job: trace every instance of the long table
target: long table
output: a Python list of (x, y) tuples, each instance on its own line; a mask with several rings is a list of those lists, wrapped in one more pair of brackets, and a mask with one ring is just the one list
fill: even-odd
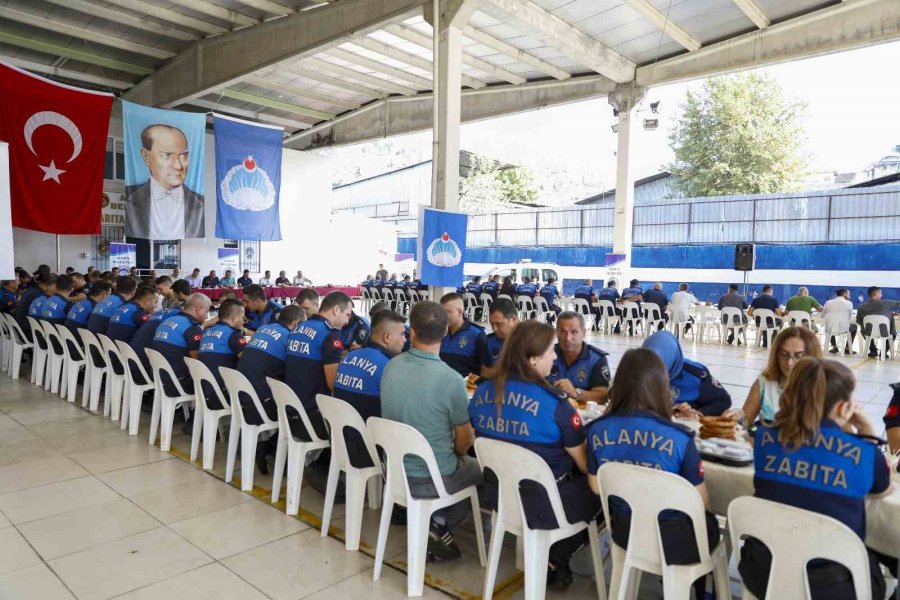
[[(300, 291), (305, 288), (290, 286), (273, 286), (263, 288), (267, 299), (290, 299), (295, 298)], [(214, 301), (217, 301), (225, 292), (233, 292), (238, 299), (243, 298), (243, 290), (240, 288), (193, 288), (191, 292), (204, 294)], [(341, 291), (352, 297), (358, 297), (361, 289), (357, 286), (315, 286), (314, 288), (320, 297), (334, 291)]]

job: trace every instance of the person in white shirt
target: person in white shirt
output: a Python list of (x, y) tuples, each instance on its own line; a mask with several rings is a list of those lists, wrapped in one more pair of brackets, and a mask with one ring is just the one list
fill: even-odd
[(261, 277), (259, 281), (259, 285), (264, 287), (268, 287), (272, 286), (271, 275), (271, 271), (266, 270), (263, 277)]
[(312, 281), (304, 276), (301, 270), (297, 270), (297, 275), (293, 277), (293, 285), (298, 286), (312, 286)]
[[(846, 318), (849, 324), (849, 337), (847, 341), (848, 351), (856, 355), (855, 346), (855, 339), (858, 328), (852, 317), (853, 305), (850, 299), (850, 291), (845, 288), (841, 288), (836, 291), (836, 296), (825, 303), (821, 311), (823, 318), (827, 318), (830, 315), (835, 315), (842, 320)], [(839, 351), (836, 345), (836, 339), (832, 335), (830, 339), (831, 348), (830, 352), (836, 355)]]
[[(689, 287), (685, 282), (679, 285), (679, 291), (674, 292), (671, 297), (669, 307), (669, 311), (672, 316), (673, 321), (692, 321), (693, 319), (689, 317), (689, 308), (691, 304), (700, 304), (700, 302), (693, 294), (688, 291)], [(689, 323), (685, 330), (686, 332), (690, 325)]]
[(185, 277), (185, 281), (186, 281), (190, 284), (191, 288), (198, 288), (202, 287), (202, 280), (199, 268), (195, 268), (189, 276)]

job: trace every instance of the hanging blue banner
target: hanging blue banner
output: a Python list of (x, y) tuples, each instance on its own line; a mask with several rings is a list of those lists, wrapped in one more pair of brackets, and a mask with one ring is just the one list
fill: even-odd
[(127, 271), (131, 267), (136, 266), (136, 244), (120, 243), (110, 243), (109, 247), (110, 261), (110, 268), (117, 267), (121, 270)]
[(281, 240), (279, 216), (279, 206), (283, 128), (261, 125), (219, 115), (214, 115), (214, 127), (217, 197), (216, 237), (222, 239), (273, 241)]
[(419, 236), (417, 240), (417, 267), (422, 283), (433, 286), (456, 287), (463, 283), (464, 257), (466, 248), (467, 214), (455, 213), (428, 208), (422, 208), (419, 217)]

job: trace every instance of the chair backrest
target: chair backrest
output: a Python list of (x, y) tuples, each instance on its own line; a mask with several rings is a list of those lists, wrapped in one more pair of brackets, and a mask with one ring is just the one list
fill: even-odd
[(130, 380), (132, 371), (135, 370), (140, 374), (144, 381), (151, 385), (155, 380), (146, 370), (140, 358), (131, 346), (119, 339), (115, 343), (120, 352), (120, 356), (124, 359), (126, 374)]
[(5, 338), (9, 338), (11, 335), (10, 329), (6, 319), (6, 313), (0, 313), (0, 337)]
[[(608, 300), (599, 300), (598, 303), (601, 313), (605, 317), (612, 317), (616, 315), (615, 307), (612, 301)], [(576, 303), (577, 303), (579, 299), (576, 299)]]
[(751, 536), (765, 544), (773, 555), (765, 600), (780, 598), (809, 599), (806, 565), (812, 559), (825, 559), (839, 563), (848, 569), (852, 576), (856, 598), (871, 598), (871, 584), (868, 557), (865, 545), (850, 528), (833, 518), (814, 512), (745, 495), (734, 500), (728, 506), (728, 522), (733, 548), (739, 548), (742, 537)]
[(219, 366), (219, 373), (223, 380), (230, 402), (233, 414), (237, 413), (243, 423), (245, 421), (242, 408), (240, 401), (240, 394), (244, 394), (249, 397), (255, 408), (263, 424), (270, 425), (275, 422), (268, 415), (264, 409), (254, 388), (245, 375), (235, 369)]
[(359, 412), (350, 404), (340, 399), (328, 395), (318, 394), (316, 400), (320, 411), (323, 417), (329, 424), (331, 433), (331, 452), (336, 455), (340, 467), (346, 470), (350, 467), (345, 441), (344, 429), (348, 427), (357, 431), (361, 436), (369, 453), (373, 465), (380, 465), (380, 460), (368, 429)]
[(635, 302), (625, 301), (623, 304), (623, 316), (627, 319), (633, 319), (640, 318), (641, 313), (639, 304)]
[(128, 368), (127, 367), (115, 343), (105, 335), (99, 333), (97, 337), (106, 356), (109, 365), (112, 366), (118, 365), (123, 371), (120, 375), (124, 375), (124, 369)]
[(812, 322), (812, 318), (809, 312), (796, 310), (791, 310), (793, 311), (789, 311), (786, 319), (789, 325), (794, 326), (801, 326), (805, 322), (810, 323)]
[(80, 328), (78, 333), (82, 340), (82, 344), (84, 348), (87, 359), (93, 368), (98, 368), (102, 369), (106, 368), (106, 360), (101, 363), (96, 362), (102, 359), (105, 354), (99, 341), (93, 333), (86, 328)]
[(362, 287), (361, 290), (361, 298), (365, 300), (367, 300), (371, 298), (371, 296), (367, 287)]
[(485, 302), (489, 303), (493, 301), (493, 297), (490, 294), (482, 292), (480, 295), (480, 300), (483, 304)]
[(48, 344), (48, 349), (57, 356), (63, 356), (65, 353), (61, 339), (55, 325), (45, 320), (41, 320), (39, 323), (42, 328)]
[(520, 483), (524, 481), (532, 481), (542, 486), (545, 490), (557, 522), (561, 526), (571, 524), (566, 516), (555, 479), (550, 468), (543, 458), (531, 451), (521, 446), (487, 438), (479, 437), (475, 440), (475, 452), (482, 469), (491, 469), (498, 479), (498, 515), (502, 519), (505, 529), (517, 534), (528, 528), (521, 502), (520, 491)]
[(662, 319), (662, 311), (659, 305), (655, 303), (644, 302), (641, 306), (643, 313), (647, 319), (653, 320), (657, 320), (657, 321)]
[(776, 316), (773, 310), (767, 309), (754, 309), (753, 316), (759, 323), (759, 328), (764, 329), (774, 329), (776, 326)]
[[(282, 381), (267, 377), (266, 379), (272, 393), (272, 397), (278, 408), (278, 418), (279, 426), (282, 430), (290, 433), (289, 418), (287, 410), (289, 408), (298, 414), (307, 433), (313, 442), (328, 442), (328, 439), (324, 439), (320, 438), (308, 417), (307, 411), (300, 401), (295, 392), (286, 384)], [(258, 406), (258, 411), (261, 407), (262, 406)]]
[(411, 498), (408, 491), (404, 457), (409, 456), (419, 457), (425, 462), (438, 495), (443, 497), (448, 495), (443, 483), (432, 448), (423, 435), (411, 426), (399, 422), (377, 417), (370, 417), (366, 422), (374, 444), (383, 448), (386, 455), (387, 472), (386, 477), (387, 488), (393, 491), (395, 501), (408, 502)]
[(662, 564), (662, 549), (657, 516), (664, 510), (673, 509), (685, 513), (691, 519), (701, 562), (709, 559), (709, 549), (704, 505), (699, 493), (689, 481), (678, 475), (650, 468), (615, 462), (602, 464), (597, 474), (604, 511), (609, 523), (609, 497), (614, 496), (622, 499), (630, 506), (632, 513), (628, 553), (636, 562), (657, 567)]
[(185, 392), (167, 359), (159, 352), (151, 348), (146, 348), (145, 351), (150, 363), (157, 394), (167, 395), (163, 384), (163, 380), (161, 377), (161, 373), (165, 372), (172, 383), (176, 393), (176, 396), (180, 397), (191, 396)]
[(526, 310), (530, 311), (534, 309), (534, 306), (532, 298), (526, 295), (520, 295), (516, 297), (519, 310)]
[(477, 299), (474, 293), (470, 292), (463, 293), (464, 304), (467, 308), (476, 304), (477, 303)]
[(551, 312), (547, 300), (543, 296), (537, 295), (534, 299), (534, 303), (535, 309), (540, 313), (544, 313)]
[(890, 328), (890, 321), (885, 315), (870, 315), (863, 318), (863, 330), (864, 334), (876, 339), (884, 338), (889, 336)]
[(591, 310), (587, 300), (580, 298), (575, 298), (573, 306), (575, 311), (587, 317), (591, 316)]
[(64, 325), (58, 325), (57, 328), (58, 334), (61, 340), (66, 358), (70, 361), (79, 362), (84, 360), (84, 353), (79, 342), (68, 328)]
[(3, 314), (9, 327), (12, 339), (14, 344), (26, 347), (31, 347), (32, 343), (29, 338), (21, 328), (18, 323), (12, 315)]
[(48, 350), (48, 341), (42, 326), (38, 320), (30, 316), (25, 317), (29, 323), (33, 338), (37, 346), (41, 350)]
[(497, 297), (498, 299), (503, 298), (512, 301), (512, 298), (507, 294), (499, 294)]
[(835, 314), (831, 313), (824, 316), (824, 329), (827, 334), (839, 334), (849, 333), (849, 326), (850, 324), (848, 315)]
[(189, 357), (185, 357), (185, 363), (193, 380), (195, 395), (195, 400), (199, 403), (201, 400), (205, 409), (213, 410), (207, 402), (206, 393), (206, 389), (203, 385), (204, 381), (208, 383), (218, 399), (221, 407), (229, 407), (229, 404), (221, 390), (220, 386), (214, 375), (207, 365), (196, 359)]
[(743, 310), (733, 307), (723, 307), (721, 310), (721, 314), (725, 319), (725, 323), (729, 325), (743, 325)]

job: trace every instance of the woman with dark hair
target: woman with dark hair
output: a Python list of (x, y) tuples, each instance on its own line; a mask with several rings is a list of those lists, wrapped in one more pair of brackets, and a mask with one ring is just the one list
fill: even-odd
[(744, 420), (750, 426), (758, 418), (765, 421), (772, 421), (780, 407), (780, 398), (793, 366), (804, 357), (821, 358), (822, 354), (816, 335), (809, 329), (802, 327), (790, 327), (783, 330), (776, 336), (771, 348), (766, 368), (755, 381), (749, 392), (742, 408), (732, 408), (726, 411), (723, 416)]
[[(889, 493), (891, 485), (888, 465), (872, 439), (875, 430), (859, 404), (852, 399), (855, 386), (854, 376), (849, 368), (838, 362), (813, 358), (803, 358), (793, 367), (780, 399), (780, 408), (771, 424), (763, 423), (756, 432), (754, 448), (755, 473), (754, 478), (755, 496), (826, 515), (844, 523), (864, 541), (866, 532), (865, 500), (867, 495)], [(809, 562), (807, 571), (812, 600), (851, 599), (855, 597), (850, 572), (843, 566), (825, 559)], [(748, 538), (742, 549), (739, 570), (745, 584), (755, 597), (765, 598), (772, 556), (766, 546), (753, 538)], [(869, 557), (873, 598), (884, 598), (885, 583), (875, 555), (870, 550)], [(846, 432), (854, 429), (858, 435)]]
[[(659, 356), (652, 350), (642, 348), (628, 350), (622, 357), (609, 392), (610, 402), (604, 415), (593, 422), (587, 427), (589, 484), (596, 495), (600, 493), (596, 476), (599, 467), (606, 462), (622, 462), (661, 470), (679, 475), (695, 485), (705, 505), (709, 508), (709, 498), (699, 454), (696, 448), (693, 431), (672, 421), (673, 407), (667, 370)], [(691, 521), (684, 513), (673, 510), (661, 513), (659, 520), (663, 548), (667, 564), (682, 565), (697, 563), (700, 559)], [(632, 509), (623, 501), (614, 497), (609, 500), (611, 536), (618, 546), (627, 549)], [(710, 553), (720, 541), (720, 531), (715, 515), (706, 511), (706, 526)]]
[[(522, 446), (538, 454), (550, 467), (556, 479), (566, 516), (570, 522), (589, 521), (598, 517), (602, 511), (599, 499), (590, 493), (586, 478), (587, 460), (584, 431), (579, 416), (564, 394), (546, 381), (555, 360), (555, 331), (551, 326), (535, 321), (524, 321), (515, 328), (507, 339), (495, 367), (493, 380), (485, 381), (478, 386), (470, 402), (469, 412), (477, 435)], [(586, 531), (554, 544), (550, 549), (548, 570), (548, 585), (557, 589), (565, 589), (572, 583), (572, 574), (569, 568), (570, 557), (588, 540)], [(523, 482), (522, 492), (526, 518), (530, 527), (538, 529), (554, 529), (558, 527), (544, 489), (536, 484), (527, 487)], [(488, 506), (497, 507), (497, 480), (489, 471), (484, 475)]]
[(514, 302), (516, 298), (516, 290), (517, 288), (515, 284), (513, 284), (512, 279), (509, 275), (503, 278), (502, 283), (498, 295), (506, 295), (510, 297)]

